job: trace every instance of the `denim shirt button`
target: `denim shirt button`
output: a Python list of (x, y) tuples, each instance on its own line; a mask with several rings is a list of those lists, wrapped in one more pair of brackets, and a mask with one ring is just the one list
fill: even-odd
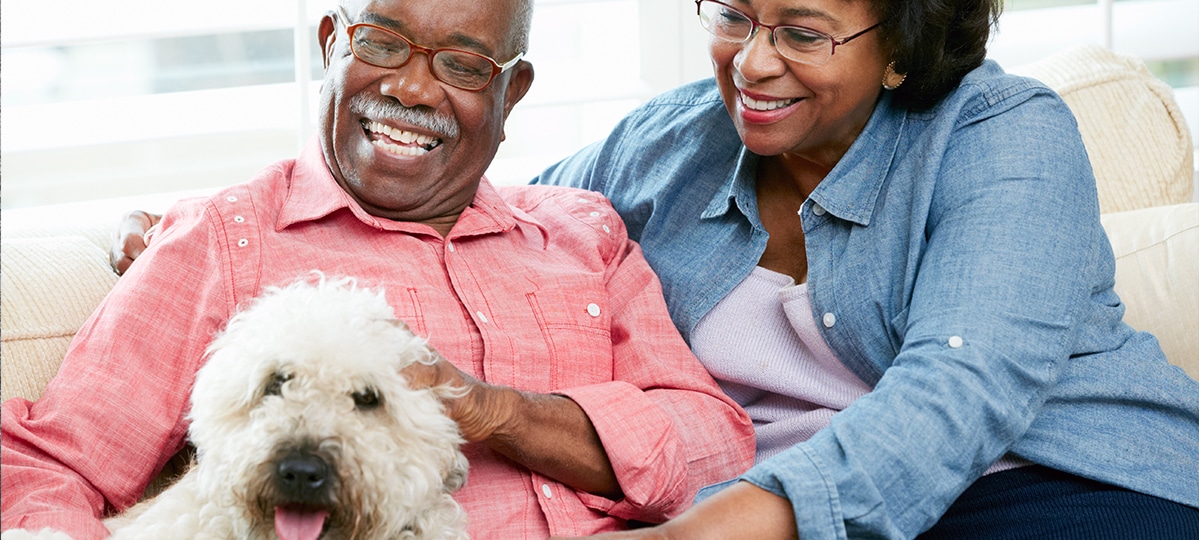
[(963, 344), (963, 340), (960, 336), (951, 336), (948, 340), (948, 346), (955, 349), (960, 348)]
[(822, 216), (827, 212), (824, 208), (818, 204), (812, 202), (812, 211), (814, 215), (818, 216)]
[(827, 328), (831, 328), (835, 325), (836, 321), (836, 317), (832, 312), (828, 312), (823, 315), (822, 320), (823, 325)]

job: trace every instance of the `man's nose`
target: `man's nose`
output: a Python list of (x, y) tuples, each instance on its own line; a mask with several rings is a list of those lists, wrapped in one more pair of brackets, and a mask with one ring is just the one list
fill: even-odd
[(397, 68), (392, 69), (390, 73), (382, 79), (380, 90), (382, 94), (396, 98), (403, 106), (412, 107), (423, 105), (434, 107), (439, 103), (442, 92), (442, 84), (432, 72), (429, 53), (424, 51), (413, 51), (405, 64)]

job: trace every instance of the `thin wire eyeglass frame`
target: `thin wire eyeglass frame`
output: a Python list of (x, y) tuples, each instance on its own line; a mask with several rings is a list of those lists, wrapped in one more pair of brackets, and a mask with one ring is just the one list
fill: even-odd
[[(845, 44), (881, 26), (881, 22), (873, 25), (847, 37), (839, 39), (823, 32), (808, 27), (793, 25), (770, 25), (762, 23), (751, 17), (740, 10), (720, 1), (712, 0), (695, 0), (697, 8), (697, 14), (700, 18), (701, 26), (713, 36), (725, 42), (743, 44), (748, 42), (754, 38), (761, 27), (770, 30), (770, 42), (782, 56), (790, 60), (808, 65), (821, 66), (827, 64), (835, 53), (837, 47)], [(776, 32), (781, 29), (786, 30), (796, 30), (800, 32), (821, 36), (829, 40), (828, 55), (819, 61), (814, 61), (808, 58), (791, 56), (796, 52), (783, 48), (779, 48)], [(718, 33), (706, 23), (703, 14), (703, 7), (705, 5), (718, 5), (742, 17), (751, 24), (750, 30), (746, 36), (738, 41)]]

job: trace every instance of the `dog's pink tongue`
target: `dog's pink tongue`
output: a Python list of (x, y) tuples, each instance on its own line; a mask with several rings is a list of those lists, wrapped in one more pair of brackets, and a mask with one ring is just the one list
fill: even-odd
[(328, 514), (326, 511), (301, 511), (280, 506), (275, 508), (275, 530), (280, 540), (316, 540), (322, 532), (325, 520)]

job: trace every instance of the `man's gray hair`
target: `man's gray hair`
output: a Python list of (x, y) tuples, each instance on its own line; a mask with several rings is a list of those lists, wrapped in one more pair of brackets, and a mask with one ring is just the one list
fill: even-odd
[(519, 52), (528, 52), (529, 48), (529, 39), (533, 12), (534, 0), (518, 0), (513, 18), (513, 55)]

